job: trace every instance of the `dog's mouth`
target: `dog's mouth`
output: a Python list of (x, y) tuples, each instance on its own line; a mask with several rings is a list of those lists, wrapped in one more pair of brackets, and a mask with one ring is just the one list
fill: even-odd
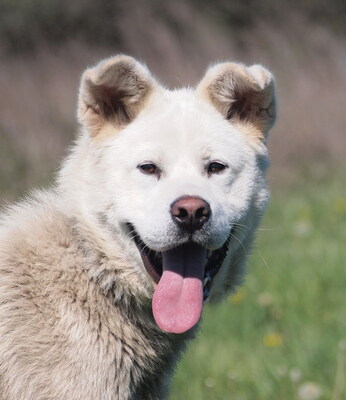
[(152, 305), (154, 318), (159, 327), (165, 331), (175, 333), (182, 333), (192, 328), (200, 320), (203, 304), (208, 298), (211, 286), (214, 278), (218, 272), (227, 254), (232, 231), (224, 244), (218, 249), (212, 251), (194, 242), (189, 242), (163, 252), (158, 252), (148, 248), (131, 225), (131, 235), (140, 253), (144, 265), (148, 273), (157, 285), (153, 297)]

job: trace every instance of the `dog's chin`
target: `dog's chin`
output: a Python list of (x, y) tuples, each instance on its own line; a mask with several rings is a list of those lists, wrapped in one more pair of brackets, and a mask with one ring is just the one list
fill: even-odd
[[(205, 263), (200, 267), (204, 269), (203, 280), (203, 300), (206, 301), (209, 296), (211, 286), (214, 278), (220, 269), (225, 259), (230, 243), (231, 238), (234, 234), (234, 227), (230, 232), (226, 240), (219, 248), (211, 250), (205, 247)], [(128, 223), (128, 227), (131, 234), (131, 238), (134, 242), (140, 254), (144, 266), (147, 272), (155, 284), (158, 284), (163, 274), (163, 251), (156, 251), (147, 246), (145, 242), (141, 238), (132, 224)], [(171, 252), (178, 251), (183, 247), (188, 250), (188, 249), (198, 245), (195, 241), (187, 241), (186, 242), (172, 246), (168, 249)]]

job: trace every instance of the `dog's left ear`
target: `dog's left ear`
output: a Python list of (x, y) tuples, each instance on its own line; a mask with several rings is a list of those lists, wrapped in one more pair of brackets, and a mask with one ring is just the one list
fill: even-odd
[(254, 65), (250, 67), (235, 63), (221, 63), (210, 68), (196, 89), (197, 93), (211, 102), (214, 106), (226, 119), (236, 123), (241, 122), (246, 123), (250, 123), (256, 130), (260, 139), (264, 140), (269, 130), (274, 124), (276, 112), (275, 97), (274, 79), (271, 73), (266, 69), (259, 65)]
[(79, 92), (78, 111), (78, 118), (81, 124), (86, 127), (89, 132), (92, 136), (96, 136), (106, 121), (109, 122), (117, 128), (121, 128), (128, 124), (136, 118), (153, 89), (157, 84), (146, 67), (131, 57), (120, 55), (102, 61), (94, 67), (88, 69), (83, 73)]

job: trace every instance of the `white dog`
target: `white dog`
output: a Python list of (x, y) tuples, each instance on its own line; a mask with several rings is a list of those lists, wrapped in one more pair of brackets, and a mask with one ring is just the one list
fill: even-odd
[(218, 64), (209, 69), (196, 89), (167, 90), (157, 83), (145, 66), (126, 56), (117, 56), (103, 61), (83, 74), (79, 97), (78, 117), (83, 129), (68, 159), (64, 162), (55, 188), (13, 208), (3, 217), (0, 236), (0, 400), (132, 400), (165, 398), (172, 370), (186, 342), (195, 333), (205, 300), (218, 301), (239, 282), (254, 233), (268, 200), (265, 172), (267, 164), (266, 139), (276, 117), (273, 76), (260, 65), (249, 67), (232, 63)]

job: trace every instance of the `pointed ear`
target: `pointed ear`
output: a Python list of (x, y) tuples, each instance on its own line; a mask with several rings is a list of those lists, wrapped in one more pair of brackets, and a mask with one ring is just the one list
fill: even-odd
[(109, 122), (119, 129), (134, 120), (140, 112), (153, 89), (157, 84), (146, 67), (129, 56), (119, 55), (102, 61), (94, 67), (88, 69), (83, 73), (79, 92), (78, 109), (78, 118), (80, 123), (87, 128), (89, 132), (92, 136), (96, 136), (105, 123)]
[(197, 88), (197, 93), (210, 101), (214, 106), (226, 119), (236, 123), (242, 122), (252, 124), (259, 133), (261, 139), (265, 139), (269, 130), (274, 124), (276, 112), (275, 97), (274, 79), (271, 73), (266, 69), (259, 65), (248, 67), (241, 64), (233, 63), (222, 63), (214, 66), (209, 69)]

